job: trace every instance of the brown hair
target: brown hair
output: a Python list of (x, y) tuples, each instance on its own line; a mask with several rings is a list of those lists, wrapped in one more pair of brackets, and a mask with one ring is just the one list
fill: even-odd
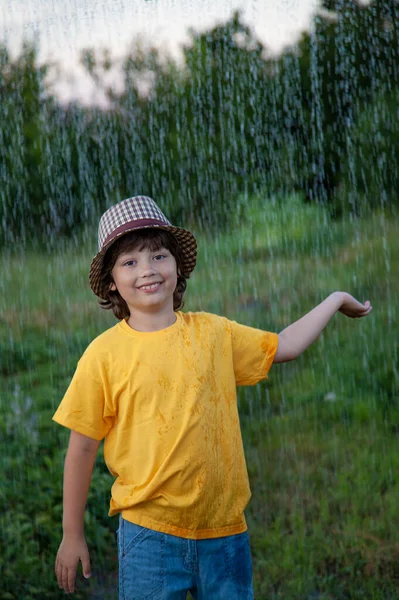
[(139, 251), (146, 249), (154, 252), (162, 248), (169, 250), (176, 260), (177, 272), (178, 277), (175, 291), (173, 297), (173, 306), (174, 310), (180, 310), (183, 306), (183, 296), (185, 292), (189, 275), (182, 272), (183, 256), (181, 249), (176, 239), (170, 232), (156, 228), (149, 228), (130, 232), (122, 236), (113, 243), (105, 254), (101, 274), (101, 285), (103, 292), (104, 300), (99, 300), (99, 305), (104, 309), (111, 309), (117, 319), (121, 320), (130, 316), (130, 312), (126, 303), (117, 290), (111, 292), (110, 285), (114, 282), (111, 273), (118, 257), (122, 253), (137, 249)]

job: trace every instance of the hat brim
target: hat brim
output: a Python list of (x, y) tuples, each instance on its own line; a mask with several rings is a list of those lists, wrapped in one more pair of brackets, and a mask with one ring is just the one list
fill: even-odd
[(130, 227), (119, 233), (105, 244), (101, 250), (95, 255), (91, 262), (89, 276), (89, 280), (90, 286), (94, 293), (99, 297), (106, 300), (107, 298), (102, 287), (102, 273), (104, 257), (107, 251), (115, 241), (130, 232), (148, 228), (155, 229), (161, 229), (169, 232), (173, 234), (180, 246), (183, 256), (183, 274), (187, 276), (192, 272), (196, 265), (197, 251), (197, 243), (195, 238), (192, 233), (185, 229), (177, 227), (164, 225), (156, 225), (152, 224), (147, 226)]

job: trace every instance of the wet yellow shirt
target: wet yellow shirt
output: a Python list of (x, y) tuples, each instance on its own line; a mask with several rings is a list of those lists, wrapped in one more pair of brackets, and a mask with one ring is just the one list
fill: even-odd
[(109, 512), (111, 516), (121, 511), (124, 518), (140, 526), (189, 539), (201, 539), (227, 536), (247, 531), (244, 510), (251, 496), (240, 429), (236, 395), (236, 385), (252, 385), (266, 378), (279, 343), (277, 334), (254, 329), (212, 314), (176, 312), (177, 320), (171, 327), (155, 332), (138, 332), (122, 321), (99, 336), (89, 345), (79, 362), (72, 381), (53, 419), (60, 424), (96, 440), (104, 439), (104, 459), (111, 473), (115, 478)]

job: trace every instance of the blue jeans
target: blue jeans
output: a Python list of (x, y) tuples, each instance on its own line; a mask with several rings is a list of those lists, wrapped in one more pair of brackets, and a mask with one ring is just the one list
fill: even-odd
[(133, 524), (121, 517), (118, 532), (119, 581), (119, 600), (186, 600), (188, 590), (195, 600), (253, 600), (254, 596), (252, 582), (252, 564), (248, 532), (230, 536), (200, 540), (191, 540), (159, 532)]

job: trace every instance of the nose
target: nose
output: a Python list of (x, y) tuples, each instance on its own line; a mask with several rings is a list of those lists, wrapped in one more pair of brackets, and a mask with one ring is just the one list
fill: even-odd
[(154, 276), (156, 273), (156, 271), (152, 269), (146, 269), (148, 270), (144, 270), (141, 274), (141, 277), (146, 278)]
[(150, 259), (143, 262), (142, 265), (141, 273), (141, 277), (149, 277), (153, 276), (156, 272), (155, 266), (153, 261)]

